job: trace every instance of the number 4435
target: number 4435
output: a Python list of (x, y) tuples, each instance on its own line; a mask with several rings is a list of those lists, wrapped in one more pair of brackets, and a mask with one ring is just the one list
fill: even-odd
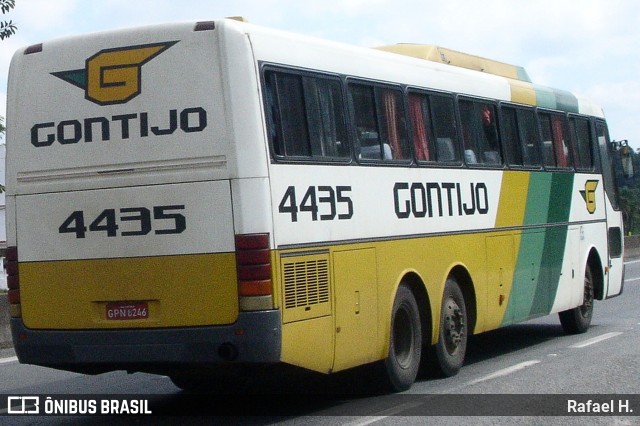
[[(76, 238), (85, 238), (88, 232), (104, 232), (108, 237), (125, 236), (145, 236), (153, 231), (155, 235), (172, 234), (179, 234), (185, 231), (187, 225), (185, 216), (181, 212), (185, 210), (185, 205), (168, 205), (164, 206), (156, 206), (151, 209), (144, 207), (134, 207), (115, 209), (105, 209), (96, 218), (88, 217), (91, 222), (87, 228), (85, 211), (79, 210), (72, 212), (59, 227), (59, 233), (66, 233), (75, 234)], [(127, 222), (126, 230), (118, 232), (123, 222)]]

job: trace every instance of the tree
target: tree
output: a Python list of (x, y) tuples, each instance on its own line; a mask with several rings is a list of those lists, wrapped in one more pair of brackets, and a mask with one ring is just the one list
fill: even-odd
[[(17, 28), (15, 24), (11, 20), (0, 22), (0, 41), (10, 37), (16, 32)], [(3, 15), (7, 13), (15, 7), (15, 0), (0, 0), (0, 11)], [(6, 129), (4, 123), (4, 117), (0, 117), (0, 135), (4, 135)], [(0, 184), (0, 193), (4, 192), (5, 188), (4, 185)]]
[(618, 156), (614, 157), (613, 165), (619, 190), (620, 207), (623, 215), (624, 225), (625, 232), (633, 234), (640, 234), (640, 149), (637, 153), (630, 149), (627, 154), (631, 157), (631, 161), (633, 165), (634, 175), (629, 177), (625, 176), (622, 172), (621, 162)]
[[(0, 40), (3, 40), (9, 37), (15, 33), (17, 29), (16, 25), (10, 20), (0, 22)], [(3, 15), (7, 13), (15, 7), (15, 0), (0, 0), (0, 11)], [(4, 135), (6, 129), (4, 123), (4, 117), (0, 117), (0, 135)], [(5, 189), (4, 185), (0, 184), (0, 193), (4, 193)]]
[[(0, 22), (0, 41), (10, 37), (16, 32), (17, 28), (15, 24), (11, 20)], [(15, 7), (15, 0), (0, 0), (0, 10), (3, 15), (7, 13)]]
[(620, 188), (620, 204), (624, 222), (624, 228), (627, 233), (638, 234), (638, 226), (640, 226), (640, 190), (636, 187), (625, 186), (625, 187)]

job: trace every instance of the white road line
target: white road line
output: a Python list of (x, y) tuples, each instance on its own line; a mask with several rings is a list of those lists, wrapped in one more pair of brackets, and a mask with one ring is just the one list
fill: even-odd
[(532, 366), (541, 362), (540, 360), (530, 360), (515, 365), (495, 372), (491, 374), (481, 378), (477, 379), (466, 384), (467, 386), (476, 384), (484, 381), (491, 380), (496, 378), (505, 376), (528, 367)]
[[(363, 417), (346, 425), (350, 426), (366, 426), (383, 420), (391, 416), (396, 415), (408, 409), (422, 405), (417, 403), (406, 403), (385, 411), (378, 413), (380, 415), (369, 416)], [(508, 375), (540, 363), (540, 360), (529, 360), (497, 371), (493, 373), (467, 383), (462, 386), (468, 386)], [(617, 336), (623, 334), (622, 332), (609, 332), (574, 345), (570, 346), (572, 348), (582, 348)]]
[(640, 278), (634, 278), (632, 279), (625, 279), (625, 283), (629, 283), (637, 281), (640, 281)]
[(371, 424), (385, 419), (391, 416), (397, 415), (403, 411), (420, 406), (423, 404), (414, 402), (410, 403), (401, 404), (393, 408), (386, 410), (382, 411), (376, 416), (367, 416), (355, 421), (346, 424), (345, 426), (366, 426)]
[(640, 259), (636, 260), (623, 262), (628, 265), (629, 264), (631, 264), (640, 263)]
[(569, 346), (571, 348), (583, 348), (590, 345), (595, 344), (600, 342), (620, 335), (624, 333), (621, 332), (610, 332), (584, 341), (580, 343), (579, 343)]
[(14, 357), (2, 358), (0, 360), (0, 364), (2, 364), (14, 362), (18, 361), (18, 359), (16, 356), (12, 356)]

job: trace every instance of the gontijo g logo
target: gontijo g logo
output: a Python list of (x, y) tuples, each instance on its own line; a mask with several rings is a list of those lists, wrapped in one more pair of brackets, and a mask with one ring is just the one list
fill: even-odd
[(585, 189), (579, 191), (586, 204), (587, 211), (591, 214), (594, 214), (596, 210), (596, 189), (598, 185), (599, 181), (597, 180), (587, 180), (585, 184)]
[(142, 66), (178, 42), (176, 41), (164, 42), (102, 50), (86, 60), (84, 69), (71, 70), (51, 73), (55, 76), (84, 90), (86, 99), (100, 105), (121, 104), (129, 101), (141, 93), (141, 70)]

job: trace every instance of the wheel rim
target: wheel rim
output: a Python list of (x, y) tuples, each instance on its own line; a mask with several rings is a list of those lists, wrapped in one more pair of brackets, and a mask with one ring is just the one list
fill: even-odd
[(455, 299), (450, 296), (446, 301), (444, 308), (444, 339), (447, 352), (452, 355), (460, 348), (465, 336), (465, 327), (463, 311), (462, 310)]
[(410, 314), (406, 308), (403, 305), (396, 313), (394, 321), (393, 337), (394, 349), (394, 355), (399, 365), (403, 368), (408, 368), (411, 364), (412, 360), (414, 335), (415, 331), (412, 323)]

